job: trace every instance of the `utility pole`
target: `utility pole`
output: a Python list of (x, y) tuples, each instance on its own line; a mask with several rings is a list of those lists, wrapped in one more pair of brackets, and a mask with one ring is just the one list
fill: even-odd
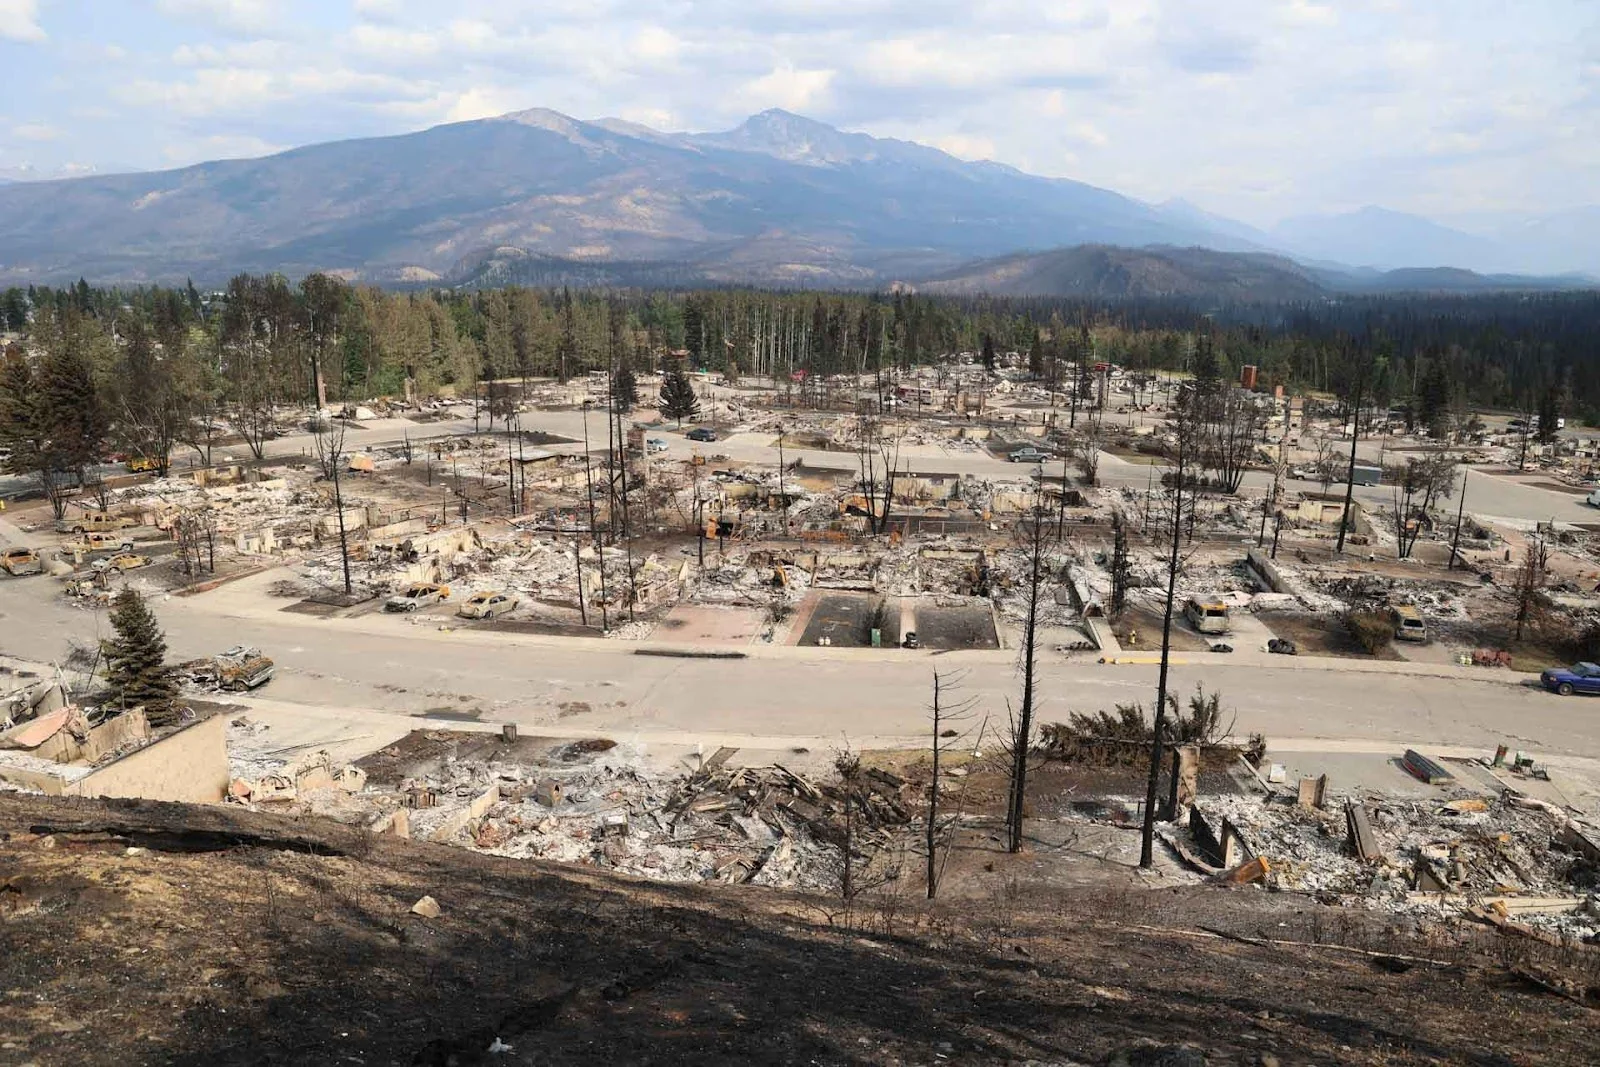
[[(582, 534), (580, 530), (574, 536), (574, 558), (577, 577), (577, 596), (582, 625), (587, 626), (587, 616), (583, 585), (583, 575), (581, 561), (581, 552)], [(601, 563), (601, 572), (604, 573), (602, 558)]]
[(521, 483), (518, 498), (518, 503), (515, 513), (520, 513), (526, 506), (526, 471), (524, 445), (525, 439), (520, 426), (520, 410), (517, 417), (518, 468), (521, 474)]
[[(589, 441), (587, 415), (589, 404), (587, 400), (582, 405), (584, 436), (584, 458), (586, 493), (589, 516), (589, 534), (594, 543), (600, 569), (601, 593), (602, 630), (608, 630), (606, 577), (603, 552), (603, 543), (598, 532), (593, 489), (591, 459), (589, 452)], [(582, 597), (581, 580), (580, 575), (580, 602)]]
[(783, 513), (783, 528), (784, 536), (787, 537), (789, 530), (788, 505), (785, 482), (784, 437), (786, 429), (780, 418), (778, 443), (780, 455), (780, 459), (778, 475), (778, 487)]
[(1164, 614), (1157, 698), (1153, 716), (1153, 737), (1142, 830), (1140, 867), (1148, 869), (1153, 865), (1153, 848), (1155, 815), (1162, 758), (1162, 746), (1168, 685), (1170, 642), (1176, 579), (1179, 564), (1187, 454), (1186, 450), (1191, 428), (1184, 424), (1192, 415), (1186, 412), (1179, 412), (1178, 450)]
[(697, 556), (699, 569), (703, 572), (704, 564), (704, 503), (701, 493), (700, 467), (695, 466), (694, 494), (695, 516), (697, 539)]
[(927, 851), (926, 884), (927, 899), (934, 900), (937, 891), (936, 834), (936, 825), (939, 797), (940, 734), (941, 730), (940, 679), (935, 670), (932, 714), (933, 718), (932, 771), (930, 782), (929, 812), (926, 822), (926, 847)]
[(1263, 502), (1261, 523), (1258, 538), (1258, 547), (1264, 546), (1265, 529), (1269, 511), (1271, 511), (1279, 491), (1279, 479), (1281, 474), (1283, 457), (1283, 446), (1280, 441), (1279, 448), (1279, 461), (1274, 468), (1274, 480), (1270, 490)]
[(1062, 461), (1063, 466), (1058, 503), (1057, 530), (1057, 538), (1058, 543), (1062, 540), (1064, 533), (1064, 521), (1065, 499), (1068, 481), (1068, 458), (1064, 452)]
[(466, 518), (466, 500), (459, 472), (459, 460), (457, 455), (452, 453), (452, 469), (455, 482), (455, 491), (460, 501), (460, 510), (463, 523)]
[(1453, 570), (1456, 566), (1463, 522), (1465, 497), (1469, 472), (1463, 464), (1462, 475), (1462, 485), (1452, 542), (1452, 547), (1447, 569)]
[[(624, 453), (619, 460), (621, 497), (623, 508), (623, 519), (622, 528), (628, 575), (628, 612), (630, 621), (634, 620), (636, 597), (636, 580), (632, 550), (631, 525), (628, 496), (626, 455)], [(620, 410), (614, 406), (617, 423), (617, 433), (619, 444), (625, 439), (622, 432)]]
[(616, 423), (613, 422), (613, 411), (618, 409), (620, 405), (616, 397), (616, 377), (614, 372), (608, 389), (607, 406), (607, 449), (606, 472), (608, 500), (608, 525), (611, 529), (611, 539), (615, 539), (616, 518), (620, 503), (617, 496), (617, 471), (616, 466), (618, 454), (624, 451), (624, 444), (620, 439), (620, 412)]

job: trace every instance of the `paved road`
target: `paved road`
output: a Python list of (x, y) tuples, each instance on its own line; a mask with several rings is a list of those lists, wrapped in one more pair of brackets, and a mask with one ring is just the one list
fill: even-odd
[[(234, 643), (259, 644), (283, 664), (272, 696), (325, 708), (370, 707), (418, 714), (448, 708), (533, 726), (561, 721), (566, 727), (758, 734), (772, 738), (918, 737), (925, 728), (924, 703), (935, 666), (966, 667), (968, 692), (997, 723), (1018, 689), (1014, 666), (1005, 655), (785, 649), (740, 662), (635, 657), (632, 647), (610, 642), (555, 641), (439, 630), (396, 618), (324, 620), (282, 613), (252, 589), (267, 582), (259, 578), (196, 598), (162, 600), (155, 604), (177, 657), (197, 656)], [(1600, 704), (1579, 698), (1563, 700), (1522, 687), (1481, 681), (1232, 664), (1203, 664), (1176, 668), (1174, 689), (1187, 694), (1197, 682), (1219, 689), (1239, 714), (1238, 729), (1277, 736), (1373, 739), (1491, 747), (1502, 740), (1535, 751), (1600, 758)], [(91, 641), (106, 632), (105, 619), (67, 604), (52, 579), (0, 580), (0, 651), (32, 658), (60, 658), (69, 639)], [(1086, 665), (1048, 656), (1041, 683), (1043, 719), (1154, 697), (1154, 667)], [(1503, 510), (1535, 518), (1587, 514), (1580, 504), (1559, 512), (1551, 507), (1575, 499), (1476, 473), (1469, 476), (1469, 510), (1489, 514)], [(1019, 469), (982, 453), (946, 453), (935, 445), (907, 448), (916, 469), (1016, 475)], [(387, 420), (350, 432), (351, 448), (469, 431), (472, 421), (426, 424)], [(740, 435), (704, 448), (758, 461), (777, 458), (765, 435)], [(576, 411), (532, 413), (524, 425), (572, 437), (582, 436), (582, 415)], [(1109, 484), (1145, 485), (1147, 469), (1107, 455), (1100, 470)], [(806, 451), (794, 454), (812, 466), (849, 467), (849, 454)], [(305, 437), (288, 437), (269, 444), (272, 456), (296, 454), (308, 446)], [(690, 446), (677, 433), (662, 431), (672, 454), (686, 454)], [(1382, 491), (1364, 490), (1362, 498), (1383, 503)], [(0, 520), (0, 542), (17, 534)]]
[[(198, 597), (157, 599), (154, 603), (175, 657), (199, 656), (236, 643), (260, 645), (282, 666), (265, 696), (328, 709), (377, 708), (414, 714), (467, 714), (534, 727), (652, 733), (749, 735), (813, 745), (820, 739), (918, 739), (927, 730), (926, 705), (932, 670), (966, 670), (964, 688), (994, 725), (1005, 722), (1007, 697), (1015, 704), (1019, 684), (1014, 661), (1007, 652), (934, 654), (893, 650), (758, 649), (755, 658), (731, 661), (638, 656), (630, 643), (439, 630), (443, 618), (374, 615), (336, 621), (283, 612), (261, 594), (271, 575), (248, 579)], [(1283, 737), (1357, 739), (1476, 747), (1489, 752), (1497, 742), (1551, 754), (1600, 758), (1600, 701), (1552, 696), (1494, 675), (1491, 681), (1316, 669), (1309, 660), (1280, 668), (1242, 664), (1189, 664), (1174, 668), (1174, 690), (1184, 696), (1198, 683), (1219, 690), (1238, 713), (1237, 730)], [(103, 616), (66, 603), (53, 580), (41, 577), (0, 582), (0, 652), (35, 659), (59, 659), (69, 640), (91, 641), (108, 630)], [(1042, 720), (1154, 698), (1155, 667), (1074, 662), (1046, 654), (1040, 686)]]

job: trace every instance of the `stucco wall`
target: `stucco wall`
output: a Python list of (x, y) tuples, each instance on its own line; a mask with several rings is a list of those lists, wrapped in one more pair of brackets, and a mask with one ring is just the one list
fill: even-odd
[(97, 769), (74, 784), (71, 792), (86, 797), (134, 797), (157, 800), (200, 803), (220, 803), (228, 786), (230, 770), (226, 747), (226, 717), (213, 715)]

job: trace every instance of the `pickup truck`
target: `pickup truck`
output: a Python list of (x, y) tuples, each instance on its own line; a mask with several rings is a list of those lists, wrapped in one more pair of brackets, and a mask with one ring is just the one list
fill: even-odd
[(85, 534), (78, 540), (63, 544), (64, 551), (88, 553), (115, 551), (130, 552), (134, 546), (134, 541), (130, 536), (123, 534), (90, 532)]
[(4, 551), (0, 558), (0, 567), (13, 576), (21, 576), (39, 574), (43, 572), (43, 564), (36, 552), (27, 548), (12, 548)]
[(257, 688), (269, 681), (275, 672), (275, 662), (262, 654), (259, 648), (236, 646), (216, 656), (180, 664), (178, 668), (180, 675), (195, 684), (236, 691), (245, 691)]
[(104, 512), (88, 512), (82, 515), (61, 519), (56, 522), (55, 528), (58, 533), (82, 534), (96, 532), (105, 532), (135, 527), (139, 524), (136, 519), (125, 516), (114, 516)]
[(400, 593), (390, 597), (385, 602), (383, 610), (393, 612), (405, 612), (414, 611), (421, 607), (438, 603), (448, 599), (450, 591), (448, 586), (428, 583), (418, 583), (410, 586)]
[(1042, 463), (1053, 459), (1051, 455), (1031, 447), (1024, 447), (1011, 453), (1008, 457), (1009, 461), (1015, 463), (1023, 462), (1032, 463)]

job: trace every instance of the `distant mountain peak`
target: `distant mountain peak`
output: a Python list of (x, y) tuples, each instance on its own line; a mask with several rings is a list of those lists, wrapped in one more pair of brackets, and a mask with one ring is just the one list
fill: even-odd
[(697, 143), (738, 150), (758, 152), (791, 162), (815, 165), (834, 165), (875, 158), (876, 140), (867, 135), (844, 133), (824, 123), (777, 108), (772, 108), (751, 116), (733, 130), (694, 137)]
[(488, 121), (515, 123), (521, 125), (549, 130), (570, 138), (581, 137), (582, 122), (564, 114), (547, 108), (533, 108), (501, 115)]

